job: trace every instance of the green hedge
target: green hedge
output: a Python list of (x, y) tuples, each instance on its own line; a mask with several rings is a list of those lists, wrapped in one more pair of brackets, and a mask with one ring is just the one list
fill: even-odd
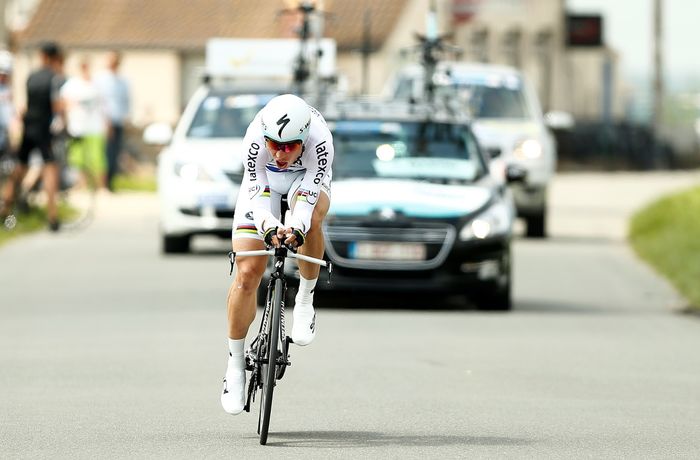
[(666, 276), (691, 303), (691, 308), (700, 309), (700, 186), (689, 190), (662, 198), (634, 215), (631, 222), (629, 239), (637, 254)]

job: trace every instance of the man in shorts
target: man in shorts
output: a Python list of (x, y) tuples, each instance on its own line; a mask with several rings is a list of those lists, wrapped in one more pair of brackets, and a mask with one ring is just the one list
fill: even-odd
[(105, 134), (107, 130), (107, 121), (103, 99), (98, 87), (92, 79), (90, 60), (83, 56), (79, 64), (80, 70), (79, 74), (68, 79), (60, 89), (60, 97), (66, 121), (66, 129), (70, 139), (68, 145), (68, 162), (83, 173), (83, 179), (87, 185), (95, 188), (106, 189), (106, 182), (107, 160), (104, 149), (105, 143)]
[(42, 177), (44, 189), (47, 196), (47, 214), (50, 230), (55, 231), (59, 229), (57, 198), (59, 179), (59, 169), (52, 148), (52, 136), (50, 128), (54, 115), (57, 111), (58, 93), (56, 75), (52, 68), (53, 61), (60, 58), (61, 52), (57, 44), (49, 41), (40, 48), (41, 68), (31, 73), (27, 81), (27, 106), (23, 118), (23, 133), (18, 155), (19, 162), (5, 188), (3, 195), (3, 208), (0, 212), (1, 217), (7, 217), (11, 211), (16, 189), (27, 173), (30, 154), (35, 148), (40, 152), (44, 162), (44, 167)]
[[(258, 250), (283, 244), (299, 247), (299, 253), (318, 258), (323, 257), (324, 247), (322, 224), (330, 205), (331, 168), (334, 152), (332, 135), (321, 114), (299, 97), (289, 94), (274, 97), (256, 116), (249, 126), (244, 139), (244, 176), (235, 209), (232, 240), (233, 251)], [(236, 273), (228, 294), (229, 356), (221, 399), (224, 410), (232, 415), (242, 412), (245, 402), (245, 376), (244, 341), (256, 312), (256, 293), (268, 261), (266, 257), (242, 257), (236, 260)], [(291, 336), (296, 345), (307, 346), (315, 337), (316, 325), (313, 303), (313, 293), (319, 273), (319, 266), (299, 260), (300, 282), (293, 313), (293, 324)], [(290, 219), (283, 225), (280, 220), (280, 197), (286, 194), (291, 212)]]

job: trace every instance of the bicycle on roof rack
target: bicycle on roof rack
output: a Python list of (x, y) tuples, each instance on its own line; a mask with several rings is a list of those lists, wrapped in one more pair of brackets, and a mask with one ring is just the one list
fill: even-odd
[(284, 376), (287, 366), (291, 365), (288, 345), (294, 341), (286, 335), (285, 320), (285, 304), (287, 284), (284, 268), (286, 259), (293, 258), (316, 264), (327, 268), (330, 282), (332, 267), (331, 262), (296, 253), (296, 249), (286, 246), (281, 247), (260, 250), (229, 252), (229, 257), (232, 273), (236, 257), (263, 256), (273, 257), (273, 263), (267, 287), (264, 309), (258, 334), (252, 341), (245, 354), (246, 370), (250, 372), (246, 403), (243, 409), (249, 413), (255, 400), (256, 394), (260, 389), (260, 407), (257, 432), (260, 436), (260, 444), (266, 445), (271, 415), (273, 394), (276, 382)]
[(423, 98), (430, 104), (435, 103), (436, 77), (439, 63), (449, 57), (460, 58), (463, 52), (461, 48), (446, 42), (452, 38), (452, 33), (443, 34), (439, 34), (437, 28), (437, 5), (435, 0), (431, 0), (428, 13), (426, 16), (426, 34), (414, 33), (414, 37), (418, 43), (414, 46), (401, 50), (402, 54), (407, 55), (413, 54), (418, 56), (419, 63), (423, 70)]

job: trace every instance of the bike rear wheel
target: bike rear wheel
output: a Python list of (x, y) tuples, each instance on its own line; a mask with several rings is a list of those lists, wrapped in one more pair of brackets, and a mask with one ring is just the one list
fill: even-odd
[(261, 417), (260, 430), (260, 444), (265, 445), (267, 441), (272, 404), (273, 394), (276, 377), (276, 364), (279, 356), (280, 344), (280, 317), (284, 292), (282, 280), (276, 279), (274, 285), (272, 295), (272, 306), (271, 313), (268, 324), (267, 336), (269, 340), (267, 348), (267, 363), (263, 365), (262, 379), (263, 381), (260, 413)]

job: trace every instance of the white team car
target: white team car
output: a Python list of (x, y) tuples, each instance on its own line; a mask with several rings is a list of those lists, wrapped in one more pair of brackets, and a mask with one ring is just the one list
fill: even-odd
[(266, 87), (214, 87), (205, 85), (198, 89), (188, 103), (173, 133), (168, 127), (161, 124), (150, 125), (144, 132), (144, 142), (151, 144), (167, 144), (158, 156), (157, 179), (160, 208), (160, 230), (163, 253), (184, 253), (189, 251), (192, 237), (201, 234), (210, 234), (230, 239), (233, 212), (243, 175), (242, 158), (243, 138), (249, 124), (260, 109), (280, 91)]
[[(433, 78), (435, 101), (445, 100), (459, 105), (460, 110), (466, 109), (472, 118), (472, 129), (489, 155), (494, 169), (505, 170), (505, 165), (515, 165), (527, 170), (525, 182), (511, 185), (518, 215), (525, 219), (527, 235), (533, 237), (546, 237), (547, 189), (556, 169), (556, 147), (554, 138), (547, 127), (537, 95), (521, 72), (514, 68), (499, 65), (458, 62), (440, 62)], [(402, 100), (424, 100), (423, 69), (417, 65), (403, 68), (391, 83), (389, 92), (392, 98)]]

